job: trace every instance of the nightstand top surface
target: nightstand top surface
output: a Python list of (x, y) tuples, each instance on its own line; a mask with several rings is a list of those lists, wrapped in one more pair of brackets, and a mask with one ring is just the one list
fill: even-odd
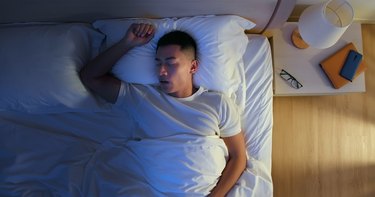
[[(318, 49), (310, 47), (306, 49), (299, 49), (294, 46), (291, 41), (291, 35), (293, 31), (297, 26), (297, 23), (293, 23), (287, 22), (283, 27), (272, 32), (274, 67), (274, 92), (275, 96), (287, 96), (318, 95), (336, 94), (354, 92), (365, 92), (365, 78), (363, 73), (355, 79), (352, 83), (350, 82), (339, 89), (335, 89), (319, 65), (321, 61), (333, 54), (348, 43), (353, 42), (358, 51), (362, 54), (362, 43), (361, 24), (353, 22), (336, 44), (326, 49)], [(278, 75), (283, 68), (285, 70), (296, 78), (299, 82), (303, 84), (303, 87), (299, 89), (294, 89)]]

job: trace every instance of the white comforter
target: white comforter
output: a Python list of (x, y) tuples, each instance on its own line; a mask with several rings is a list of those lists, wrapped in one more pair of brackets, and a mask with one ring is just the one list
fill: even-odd
[[(125, 196), (206, 196), (215, 185), (226, 163), (227, 150), (222, 140), (215, 137), (205, 137), (181, 135), (158, 139), (148, 139), (137, 141), (128, 141), (126, 134), (126, 121), (111, 128), (107, 124), (113, 124), (113, 120), (120, 120), (121, 116), (116, 118), (114, 114), (81, 114), (67, 113), (52, 115), (30, 115), (18, 113), (0, 112), (0, 119), (0, 188), (0, 196)], [(269, 191), (269, 180), (264, 179), (261, 173), (264, 164), (250, 161), (247, 169), (229, 196), (260, 196), (255, 194), (260, 192), (264, 197)], [(124, 132), (118, 132), (121, 128)], [(92, 120), (86, 122), (82, 120)]]
[(85, 192), (86, 196), (93, 196), (92, 193), (101, 196), (201, 196), (209, 194), (209, 192), (215, 185), (225, 166), (225, 157), (227, 153), (225, 145), (221, 139), (195, 136), (181, 135), (158, 139), (149, 139), (138, 141), (109, 140), (102, 144), (96, 151), (92, 157), (87, 168), (88, 172), (85, 177), (86, 182), (85, 187)]

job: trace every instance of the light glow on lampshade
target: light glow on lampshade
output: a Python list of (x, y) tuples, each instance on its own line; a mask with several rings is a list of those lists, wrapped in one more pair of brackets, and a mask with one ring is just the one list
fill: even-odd
[(337, 42), (342, 35), (352, 22), (354, 15), (353, 9), (347, 1), (343, 0), (331, 0), (329, 1), (310, 6), (305, 10), (300, 17), (298, 25), (299, 32), (303, 40), (307, 43), (312, 47), (321, 49), (330, 47)]

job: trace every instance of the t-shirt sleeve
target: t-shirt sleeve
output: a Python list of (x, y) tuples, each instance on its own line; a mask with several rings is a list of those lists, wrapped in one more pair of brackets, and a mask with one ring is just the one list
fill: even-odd
[(240, 115), (238, 111), (238, 107), (236, 105), (230, 98), (223, 95), (221, 101), (220, 112), (220, 116), (221, 120), (219, 125), (220, 133), (220, 137), (230, 137), (235, 135), (241, 132), (241, 130)]
[(128, 89), (128, 84), (122, 81), (121, 80), (121, 84), (117, 98), (115, 103), (114, 106), (119, 106), (123, 105), (123, 104), (125, 100), (124, 98), (127, 91), (125, 90)]
[(150, 87), (146, 85), (139, 84), (135, 84), (124, 82), (122, 80), (120, 87), (118, 95), (116, 101), (114, 105), (115, 108), (122, 108), (127, 107), (125, 108), (137, 106), (141, 100), (143, 100), (144, 95)]

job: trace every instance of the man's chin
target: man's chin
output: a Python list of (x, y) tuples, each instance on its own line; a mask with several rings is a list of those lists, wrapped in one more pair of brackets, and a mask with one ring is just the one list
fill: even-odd
[(160, 84), (160, 87), (163, 92), (167, 94), (168, 94), (172, 93), (172, 89), (168, 86), (170, 85), (162, 84)]

